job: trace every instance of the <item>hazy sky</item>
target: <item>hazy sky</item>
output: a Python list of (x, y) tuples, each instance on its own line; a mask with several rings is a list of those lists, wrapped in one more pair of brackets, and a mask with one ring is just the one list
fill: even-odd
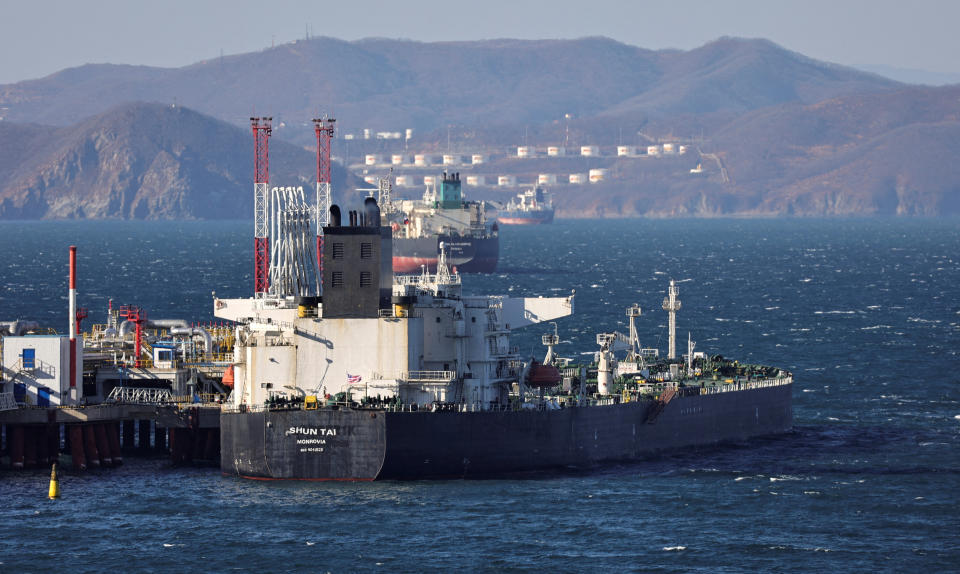
[(118, 63), (176, 67), (213, 57), (258, 50), (304, 37), (308, 33), (352, 40), (367, 37), (401, 38), (425, 41), (507, 38), (572, 38), (601, 35), (644, 48), (694, 48), (721, 36), (761, 37), (814, 58), (847, 65), (879, 65), (951, 74), (960, 74), (960, 0), (662, 0), (655, 2), (632, 0), (390, 0), (260, 0), (156, 0), (3, 0), (0, 11), (4, 26), (0, 38), (0, 84), (41, 77), (62, 69), (89, 63)]

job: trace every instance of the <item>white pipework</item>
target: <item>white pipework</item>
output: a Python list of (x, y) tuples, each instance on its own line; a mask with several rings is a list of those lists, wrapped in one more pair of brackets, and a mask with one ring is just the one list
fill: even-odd
[[(169, 329), (180, 328), (189, 328), (188, 322), (181, 319), (158, 319), (154, 320), (149, 320), (144, 323), (144, 327), (149, 328)], [(121, 323), (118, 335), (121, 339), (135, 329), (135, 324), (128, 320), (126, 320)]]
[(176, 328), (171, 328), (169, 332), (171, 336), (180, 336), (184, 335), (188, 336), (192, 336), (196, 335), (201, 336), (204, 340), (205, 354), (210, 355), (213, 349), (212, 337), (205, 329), (197, 327), (174, 327)]
[(4, 322), (0, 322), (0, 335), (5, 334), (15, 336), (19, 336), (28, 331), (39, 329), (39, 323), (33, 321), (29, 321), (15, 320), (17, 321)]

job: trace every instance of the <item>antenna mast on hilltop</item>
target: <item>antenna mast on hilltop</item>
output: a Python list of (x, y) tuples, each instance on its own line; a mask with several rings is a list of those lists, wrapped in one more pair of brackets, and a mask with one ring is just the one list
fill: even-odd
[(255, 280), (255, 298), (265, 298), (269, 288), (269, 254), (268, 223), (267, 219), (269, 198), (268, 191), (269, 176), (268, 141), (272, 131), (272, 117), (250, 117), (254, 140), (255, 164), (254, 190), (255, 196), (255, 242), (254, 246)]
[(317, 175), (315, 224), (316, 228), (316, 247), (317, 267), (321, 277), (323, 268), (323, 229), (329, 222), (329, 210), (332, 202), (331, 179), (331, 141), (334, 134), (334, 127), (335, 119), (323, 117), (313, 120), (317, 142)]

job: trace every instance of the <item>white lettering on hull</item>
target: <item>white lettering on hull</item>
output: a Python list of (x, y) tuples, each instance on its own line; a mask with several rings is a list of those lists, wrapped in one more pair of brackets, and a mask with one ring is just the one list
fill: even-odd
[(297, 438), (295, 444), (298, 445), (300, 453), (324, 453), (327, 445), (327, 437), (336, 437), (338, 433), (337, 428), (291, 426), (285, 432), (285, 436)]
[(332, 437), (337, 435), (337, 428), (300, 427), (292, 426), (285, 432), (286, 436), (296, 435), (297, 436), (328, 436)]

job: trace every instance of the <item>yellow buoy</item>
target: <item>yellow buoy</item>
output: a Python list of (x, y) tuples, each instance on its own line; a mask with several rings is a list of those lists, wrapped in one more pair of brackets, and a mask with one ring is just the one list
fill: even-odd
[(57, 473), (57, 466), (55, 462), (52, 467), (50, 483), (49, 488), (49, 495), (48, 495), (50, 499), (55, 499), (60, 497), (60, 493), (59, 484)]

